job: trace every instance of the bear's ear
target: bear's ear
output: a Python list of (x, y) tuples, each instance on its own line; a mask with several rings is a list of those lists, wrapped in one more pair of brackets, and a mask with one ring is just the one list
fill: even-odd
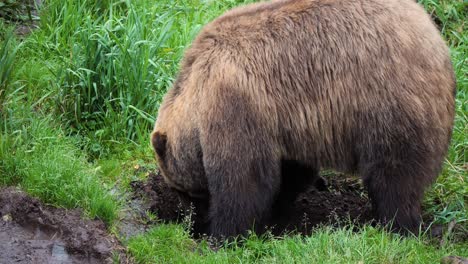
[(159, 132), (154, 132), (152, 136), (152, 144), (154, 149), (161, 159), (164, 159), (166, 153), (167, 143), (167, 135), (163, 134), (162, 134)]

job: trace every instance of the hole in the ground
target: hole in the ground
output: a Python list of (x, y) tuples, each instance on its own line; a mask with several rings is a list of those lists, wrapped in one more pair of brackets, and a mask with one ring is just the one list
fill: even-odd
[[(298, 196), (294, 203), (290, 206), (289, 211), (273, 219), (266, 224), (275, 235), (280, 235), (286, 232), (295, 231), (304, 234), (309, 234), (313, 231), (313, 227), (323, 224), (344, 225), (349, 224), (350, 220), (357, 224), (368, 223), (372, 218), (370, 204), (366, 196), (358, 178), (353, 178), (340, 174), (331, 174), (326, 176), (328, 183), (326, 190), (320, 191), (312, 186)], [(157, 215), (158, 219), (167, 222), (181, 222), (190, 213), (194, 224), (194, 234), (204, 226), (203, 216), (205, 212), (198, 212), (196, 207), (194, 211), (189, 207), (181, 203), (177, 194), (166, 185), (161, 175), (152, 172), (146, 182), (134, 182), (132, 185), (137, 196), (145, 196), (149, 201), (148, 209)]]

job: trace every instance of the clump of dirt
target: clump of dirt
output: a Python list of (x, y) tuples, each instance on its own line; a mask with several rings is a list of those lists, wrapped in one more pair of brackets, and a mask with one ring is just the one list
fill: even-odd
[[(304, 234), (310, 234), (316, 226), (323, 224), (348, 224), (350, 220), (358, 224), (369, 222), (372, 218), (370, 202), (364, 194), (364, 191), (359, 179), (348, 177), (344, 175), (333, 174), (326, 177), (328, 181), (328, 186), (326, 190), (320, 191), (313, 186), (299, 196), (291, 207), (289, 212), (285, 212), (282, 216), (272, 219), (267, 225), (273, 234), (278, 235), (288, 232), (294, 231)], [(132, 186), (137, 197), (144, 197), (148, 202), (148, 208), (157, 215), (158, 219), (167, 222), (178, 222), (185, 221), (188, 215), (192, 217), (194, 235), (198, 236), (198, 230), (205, 225), (202, 217), (207, 214), (204, 207), (200, 212), (199, 208), (194, 208), (180, 200), (178, 194), (167, 186), (162, 177), (159, 173), (150, 173), (147, 182), (134, 182)]]
[(160, 174), (150, 173), (147, 182), (137, 181), (131, 182), (131, 186), (135, 192), (134, 194), (134, 198), (147, 199), (147, 209), (156, 214), (159, 219), (165, 221), (177, 221), (182, 215), (184, 211), (183, 205), (179, 199), (178, 195), (175, 191), (171, 190), (165, 182)]
[(113, 237), (107, 234), (105, 224), (99, 220), (84, 220), (80, 211), (76, 209), (70, 210), (43, 205), (36, 199), (15, 188), (0, 189), (0, 263), (102, 263), (111, 262), (112, 251), (119, 247), (117, 240)]
[(371, 210), (371, 205), (369, 200), (365, 194), (363, 187), (358, 178), (354, 178), (341, 174), (334, 174), (327, 177), (328, 183), (328, 187), (324, 190), (318, 190), (312, 186), (303, 193), (299, 195), (289, 211), (282, 213), (283, 217), (272, 219), (271, 223), (272, 233), (278, 235), (285, 232), (294, 231), (307, 235), (312, 233), (314, 227), (321, 225), (331, 225), (335, 226), (344, 225), (351, 223), (358, 225), (371, 222), (373, 218)]
[[(170, 188), (165, 182), (160, 173), (150, 173), (146, 182), (139, 181), (135, 181), (131, 183), (134, 193), (131, 203), (139, 203), (138, 208), (156, 214), (158, 222), (171, 222), (184, 223), (190, 225), (194, 235), (198, 237), (202, 232), (206, 226), (206, 222), (204, 218), (207, 214), (207, 208), (200, 206), (197, 207), (180, 198), (178, 193)], [(145, 216), (140, 217), (145, 219)]]

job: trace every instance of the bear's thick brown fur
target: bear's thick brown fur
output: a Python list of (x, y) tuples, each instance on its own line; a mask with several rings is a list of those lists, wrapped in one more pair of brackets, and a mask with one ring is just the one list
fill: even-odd
[[(424, 190), (438, 175), (449, 144), (454, 118), (455, 80), (448, 49), (430, 18), (420, 6), (411, 0), (280, 0), (249, 5), (232, 10), (205, 26), (186, 53), (178, 78), (163, 100), (152, 136), (152, 142), (162, 174), (172, 187), (195, 198), (209, 200), (209, 235), (228, 236), (241, 234), (268, 218), (275, 204), (288, 202), (315, 180), (321, 168), (361, 174), (373, 204), (377, 219), (384, 223), (393, 221), (393, 227), (402, 230), (417, 231), (420, 221), (420, 205)], [(288, 166), (298, 173), (280, 173)]]

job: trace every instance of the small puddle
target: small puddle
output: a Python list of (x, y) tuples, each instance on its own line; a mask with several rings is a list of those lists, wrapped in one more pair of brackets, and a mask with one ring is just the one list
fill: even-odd
[(67, 252), (64, 246), (65, 245), (57, 244), (59, 243), (54, 243), (52, 249), (51, 259), (51, 263), (72, 263), (72, 260), (70, 256)]
[(125, 254), (119, 251), (117, 239), (107, 233), (106, 227), (102, 221), (97, 220), (83, 219), (81, 210), (57, 208), (41, 204), (39, 200), (31, 197), (16, 188), (0, 188), (0, 264), (11, 263), (107, 263), (112, 255), (112, 250), (117, 249), (119, 257), (125, 258)]
[(12, 222), (6, 222), (2, 221), (0, 224), (0, 263), (43, 263), (58, 264), (81, 263), (102, 263), (102, 261), (90, 256), (83, 256), (72, 254), (67, 251), (65, 242), (61, 240), (61, 234), (60, 230), (49, 227), (34, 224), (30, 225), (22, 225)]

